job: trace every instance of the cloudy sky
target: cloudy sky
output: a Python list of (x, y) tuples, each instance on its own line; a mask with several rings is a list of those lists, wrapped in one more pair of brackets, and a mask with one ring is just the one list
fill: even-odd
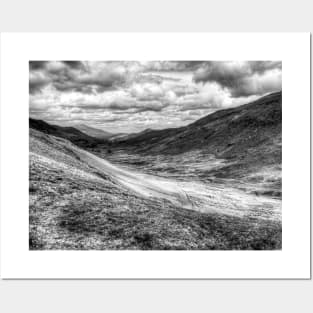
[(30, 61), (29, 66), (30, 117), (41, 119), (51, 124), (66, 125), (83, 124), (116, 133), (121, 132), (135, 132), (150, 128), (156, 129), (174, 127), (185, 125), (219, 109), (235, 106), (254, 100), (268, 93), (281, 90), (282, 70), (281, 61), (249, 61), (245, 62), (227, 61), (148, 61), (144, 62), (130, 61), (95, 62), (83, 61)]

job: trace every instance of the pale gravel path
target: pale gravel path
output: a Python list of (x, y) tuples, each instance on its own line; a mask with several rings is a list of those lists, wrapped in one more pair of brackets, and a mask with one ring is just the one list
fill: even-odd
[(178, 206), (202, 212), (215, 212), (243, 217), (245, 216), (275, 220), (281, 220), (281, 200), (262, 196), (252, 195), (234, 188), (228, 187), (223, 187), (212, 184), (204, 184), (197, 182), (183, 182), (170, 179), (157, 177), (153, 175), (145, 174), (119, 166), (115, 165), (84, 150), (74, 147), (73, 151), (80, 159), (113, 179), (125, 187), (144, 197), (155, 197), (168, 200)]

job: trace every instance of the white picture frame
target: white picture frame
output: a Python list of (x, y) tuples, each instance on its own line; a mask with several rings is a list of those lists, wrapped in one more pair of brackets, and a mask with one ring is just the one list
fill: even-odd
[[(1, 277), (5, 279), (122, 279), (283, 279), (311, 279), (310, 267), (310, 34), (303, 33), (127, 33), (4, 33), (1, 36)], [(282, 203), (283, 247), (281, 251), (30, 251), (28, 245), (28, 136), (29, 94), (28, 90), (29, 68), (29, 60), (278, 60), (282, 60), (283, 128), (283, 164)]]

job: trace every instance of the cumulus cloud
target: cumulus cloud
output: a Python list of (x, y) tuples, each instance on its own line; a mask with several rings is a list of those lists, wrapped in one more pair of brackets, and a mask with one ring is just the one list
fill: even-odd
[(233, 97), (237, 97), (255, 95), (255, 94), (259, 95), (270, 92), (280, 90), (281, 88), (281, 62), (275, 61), (259, 61), (237, 62), (229, 61), (231, 62), (208, 62), (194, 73), (194, 81), (198, 83), (200, 82), (205, 83), (215, 83), (228, 90)]
[(143, 67), (145, 71), (168, 72), (173, 71), (193, 71), (203, 64), (204, 63), (206, 62), (202, 61), (149, 61), (147, 62), (142, 62), (141, 64)]
[(197, 93), (189, 94), (184, 95), (177, 100), (178, 110), (181, 111), (195, 110), (204, 109), (217, 109), (222, 107), (227, 104), (227, 101), (230, 101), (228, 95), (222, 92), (218, 86), (214, 85), (208, 85)]
[(123, 70), (109, 68), (103, 71), (93, 72), (88, 72), (81, 74), (83, 75), (78, 75), (75, 77), (73, 77), (73, 81), (78, 84), (85, 86), (93, 86), (97, 87), (99, 92), (114, 88), (117, 85), (121, 84), (126, 81), (125, 80), (125, 75), (123, 71)]
[(161, 128), (185, 125), (203, 116), (219, 109), (235, 106), (251, 101), (267, 93), (281, 89), (282, 69), (281, 61), (251, 61), (243, 62), (227, 61), (223, 62), (213, 61), (107, 61), (99, 62), (89, 61), (63, 60), (59, 61), (29, 61), (30, 116), (58, 124), (73, 124), (83, 122), (109, 131), (126, 132), (140, 131), (144, 128)]
[[(30, 82), (32, 79), (32, 84), (31, 93), (40, 92), (44, 86), (49, 83), (57, 90), (63, 92), (70, 92), (93, 93), (116, 89), (116, 86), (124, 83), (126, 78), (125, 71), (122, 67), (117, 67), (111, 64), (105, 64), (96, 68), (90, 64), (85, 64), (79, 61), (54, 61), (50, 62), (40, 61), (30, 61)], [(44, 78), (44, 79), (34, 81), (33, 76)]]
[(33, 94), (41, 91), (43, 87), (44, 87), (50, 83), (51, 81), (49, 77), (47, 76), (42, 72), (35, 71), (37, 72), (30, 72), (29, 79), (29, 90), (30, 94)]

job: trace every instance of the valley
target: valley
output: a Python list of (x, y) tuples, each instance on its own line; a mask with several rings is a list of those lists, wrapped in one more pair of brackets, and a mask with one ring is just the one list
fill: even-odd
[(281, 159), (281, 93), (274, 93), (253, 103), (230, 109), (218, 111), (184, 127), (164, 130), (150, 130), (128, 137), (123, 136), (112, 138), (98, 138), (90, 136), (91, 131), (96, 134), (94, 129), (88, 129), (89, 135), (83, 132), (84, 128), (79, 130), (51, 125), (42, 121), (30, 120), (30, 250), (118, 249), (165, 250), (190, 249), (194, 250), (267, 249), (281, 249), (282, 226)]

